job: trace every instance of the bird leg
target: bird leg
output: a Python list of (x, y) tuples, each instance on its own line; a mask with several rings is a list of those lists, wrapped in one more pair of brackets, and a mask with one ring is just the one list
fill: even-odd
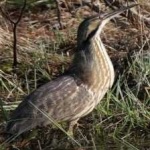
[(77, 123), (79, 119), (75, 119), (77, 120), (72, 120), (69, 124), (69, 128), (67, 132), (70, 136), (73, 136), (73, 130), (75, 125), (79, 126), (78, 125), (78, 123)]

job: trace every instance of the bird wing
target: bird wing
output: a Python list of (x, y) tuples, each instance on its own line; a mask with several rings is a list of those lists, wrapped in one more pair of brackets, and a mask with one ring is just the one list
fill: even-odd
[[(39, 125), (43, 125), (47, 120), (44, 116), (39, 110), (43, 111), (42, 112), (47, 114), (55, 120), (58, 121), (66, 120), (70, 120), (72, 116), (76, 113), (78, 113), (75, 111), (80, 111), (79, 108), (74, 109), (74, 107), (79, 107), (80, 105), (80, 100), (83, 96), (84, 92), (77, 84), (76, 80), (71, 76), (63, 76), (53, 80), (42, 86), (36, 90), (24, 99), (12, 114), (11, 119), (7, 126), (7, 131), (12, 133), (16, 132), (17, 133), (21, 133), (32, 128)], [(85, 95), (84, 97), (84, 101), (86, 99)], [(85, 106), (81, 107), (82, 108)]]

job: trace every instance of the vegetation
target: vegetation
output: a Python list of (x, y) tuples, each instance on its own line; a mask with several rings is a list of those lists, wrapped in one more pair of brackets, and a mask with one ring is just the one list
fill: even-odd
[[(79, 121), (81, 126), (77, 127), (74, 131), (74, 137), (70, 137), (65, 131), (67, 130), (67, 124), (63, 123), (61, 124), (55, 123), (51, 126), (43, 128), (37, 128), (18, 137), (14, 137), (9, 142), (9, 137), (4, 131), (5, 125), (9, 118), (9, 114), (14, 110), (23, 99), (27, 95), (35, 89), (52, 79), (63, 73), (69, 66), (76, 49), (76, 34), (78, 25), (85, 16), (89, 16), (93, 12), (89, 7), (85, 6), (79, 7), (73, 18), (68, 9), (63, 6), (62, 17), (62, 22), (67, 22), (64, 28), (60, 30), (56, 11), (55, 3), (49, 0), (45, 1), (28, 1), (26, 9), (23, 15), (22, 19), (17, 28), (17, 35), (18, 41), (17, 45), (18, 53), (18, 61), (19, 63), (14, 74), (12, 66), (13, 60), (12, 48), (13, 42), (12, 32), (10, 22), (4, 17), (0, 16), (0, 21), (1, 25), (0, 29), (1, 33), (0, 38), (0, 144), (1, 142), (0, 149), (42, 149), (46, 150), (50, 149), (131, 149), (136, 150), (144, 148), (148, 150), (150, 139), (150, 39), (150, 30), (148, 24), (143, 20), (138, 18), (138, 16), (133, 16), (133, 20), (137, 17), (136, 21), (122, 17), (116, 18), (114, 22), (109, 23), (106, 27), (102, 35), (102, 39), (109, 53), (115, 67), (116, 76), (116, 80), (114, 85), (94, 111), (84, 118)], [(17, 17), (18, 9), (16, 10), (9, 8), (8, 13), (13, 14), (13, 18)], [(12, 7), (20, 5), (22, 5), (22, 1), (16, 0)], [(145, 12), (150, 10), (147, 4), (145, 7)], [(143, 7), (143, 1), (140, 3)], [(9, 0), (8, 3), (13, 2)], [(37, 5), (32, 5), (36, 3)], [(141, 9), (142, 14), (143, 9)]]

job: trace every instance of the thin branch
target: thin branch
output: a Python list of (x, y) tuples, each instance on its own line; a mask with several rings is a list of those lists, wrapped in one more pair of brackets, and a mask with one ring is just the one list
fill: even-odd
[(0, 10), (2, 14), (6, 19), (10, 21), (10, 22), (13, 26), (13, 59), (14, 57), (13, 64), (13, 68), (16, 68), (18, 63), (17, 60), (17, 27), (23, 15), (24, 9), (25, 11), (26, 4), (26, 0), (24, 0), (23, 7), (21, 9), (20, 15), (19, 16), (17, 20), (18, 21), (13, 21), (8, 14), (6, 14), (3, 10), (1, 6), (0, 9)]
[(59, 4), (59, 0), (54, 1), (56, 2), (57, 10), (58, 21), (61, 29), (63, 28), (63, 26), (61, 20), (61, 12)]
[(26, 0), (24, 0), (24, 3), (19, 16), (17, 21), (15, 22), (14, 20), (13, 25), (13, 35), (14, 39), (13, 44), (13, 50), (14, 58), (13, 67), (16, 67), (18, 62), (17, 61), (17, 26), (19, 23), (23, 15), (24, 9), (25, 11), (26, 4)]
[(10, 23), (14, 24), (12, 23), (14, 23), (13, 20), (11, 20), (9, 15), (8, 15), (3, 11), (2, 7), (0, 7), (0, 11), (1, 11), (3, 17), (6, 18), (9, 22), (10, 20)]
[(89, 7), (91, 9), (98, 13), (99, 13), (99, 8), (97, 6), (93, 5), (93, 0), (92, 3), (86, 2), (88, 1), (84, 1), (82, 2), (83, 6), (84, 6), (84, 5)]

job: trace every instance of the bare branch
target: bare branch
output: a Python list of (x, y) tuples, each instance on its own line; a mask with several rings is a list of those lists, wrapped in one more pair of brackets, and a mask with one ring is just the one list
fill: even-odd
[(23, 15), (24, 9), (25, 11), (26, 4), (26, 0), (24, 0), (23, 7), (21, 9), (20, 14), (17, 20), (18, 21), (13, 21), (8, 14), (6, 14), (3, 10), (1, 6), (0, 9), (0, 10), (4, 18), (5, 17), (9, 22), (10, 20), (10, 22), (13, 26), (13, 59), (14, 57), (13, 64), (13, 68), (16, 68), (18, 63), (17, 60), (17, 26), (19, 23)]
[(59, 4), (59, 0), (54, 1), (56, 2), (57, 10), (58, 21), (61, 29), (63, 28), (63, 26), (61, 20), (61, 12)]
[(13, 52), (14, 56), (13, 67), (15, 68), (16, 67), (18, 62), (17, 61), (17, 31), (16, 33), (17, 29), (17, 26), (19, 23), (23, 15), (24, 9), (25, 11), (26, 4), (26, 0), (24, 0), (24, 3), (19, 16), (17, 21), (15, 22), (13, 22), (13, 35), (14, 39), (13, 44)]

